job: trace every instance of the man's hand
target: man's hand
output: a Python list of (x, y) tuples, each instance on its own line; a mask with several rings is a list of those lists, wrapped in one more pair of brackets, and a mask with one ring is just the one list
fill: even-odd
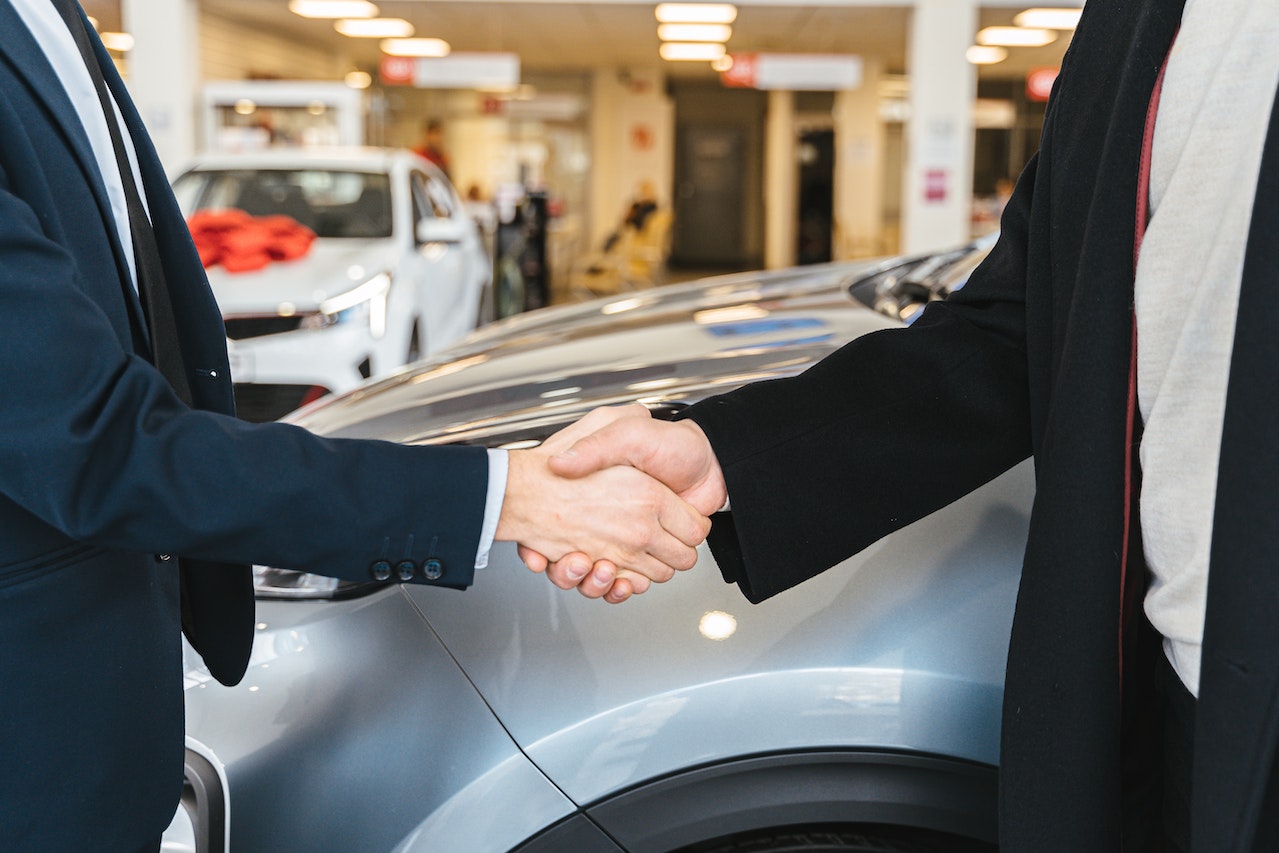
[(556, 474), (548, 467), (551, 457), (593, 429), (636, 416), (635, 410), (600, 410), (558, 434), (538, 448), (511, 452), (507, 487), (496, 539), (518, 541), (526, 550), (562, 562), (564, 567), (551, 576), (554, 583), (564, 588), (576, 587), (586, 575), (578, 570), (581, 558), (563, 559), (580, 551), (599, 561), (595, 568), (609, 580), (592, 598), (604, 594), (613, 584), (613, 578), (625, 572), (638, 573), (632, 588), (647, 585), (637, 577), (666, 581), (678, 570), (690, 568), (696, 560), (696, 548), (709, 532), (709, 520), (663, 485), (636, 469), (619, 466), (582, 474), (572, 480)]
[(558, 475), (574, 478), (582, 477), (611, 466), (626, 465), (637, 469), (662, 482), (705, 517), (719, 510), (727, 499), (726, 485), (717, 459), (706, 436), (698, 425), (690, 420), (671, 422), (655, 420), (639, 405), (612, 410), (596, 410), (573, 427), (586, 427), (588, 420), (599, 412), (615, 413), (609, 420), (576, 440), (571, 446), (555, 454), (550, 461), (551, 470)]
[[(720, 466), (703, 432), (693, 421), (669, 422), (653, 420), (641, 405), (596, 410), (543, 445), (555, 453), (548, 462), (553, 472), (569, 477), (583, 477), (617, 465), (634, 467), (665, 483), (704, 516), (719, 510), (726, 501), (726, 488)], [(651, 580), (663, 581), (667, 579), (617, 568), (610, 560), (593, 561), (580, 550), (554, 561), (532, 548), (521, 546), (520, 556), (532, 571), (546, 571), (553, 582), (564, 589), (575, 585), (583, 595), (616, 603), (647, 590)]]

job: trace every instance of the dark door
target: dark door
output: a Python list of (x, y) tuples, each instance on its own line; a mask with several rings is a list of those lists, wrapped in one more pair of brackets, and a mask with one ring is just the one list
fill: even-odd
[(685, 265), (708, 265), (740, 266), (744, 261), (745, 199), (742, 178), (745, 166), (745, 130), (739, 127), (706, 125), (683, 125), (677, 131), (676, 187), (672, 252), (675, 262)]
[(797, 235), (797, 264), (828, 263), (832, 258), (833, 206), (834, 132), (830, 130), (805, 132), (800, 138), (798, 151), (800, 164)]

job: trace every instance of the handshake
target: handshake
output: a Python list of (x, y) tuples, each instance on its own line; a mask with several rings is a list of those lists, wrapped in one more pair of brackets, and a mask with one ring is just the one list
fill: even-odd
[(631, 405), (597, 410), (552, 436), (538, 448), (510, 451), (506, 491), (495, 539), (518, 542), (520, 557), (533, 572), (545, 572), (555, 585), (565, 589), (577, 588), (582, 595), (618, 603), (647, 590), (651, 582), (666, 582), (678, 571), (693, 567), (697, 549), (711, 530), (709, 516), (723, 506), (728, 496), (720, 466), (701, 428), (691, 421), (670, 422), (655, 420), (642, 405)]

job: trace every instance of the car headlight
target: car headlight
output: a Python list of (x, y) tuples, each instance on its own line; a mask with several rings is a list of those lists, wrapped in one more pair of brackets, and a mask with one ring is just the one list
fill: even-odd
[(381, 273), (352, 289), (330, 298), (320, 304), (319, 311), (306, 317), (301, 324), (301, 328), (316, 329), (344, 323), (367, 322), (371, 335), (376, 339), (383, 337), (387, 326), (387, 301), (392, 280), (389, 274)]
[(355, 597), (384, 587), (379, 584), (354, 582), (296, 571), (262, 566), (253, 566), (255, 594), (258, 598), (302, 600), (333, 600)]

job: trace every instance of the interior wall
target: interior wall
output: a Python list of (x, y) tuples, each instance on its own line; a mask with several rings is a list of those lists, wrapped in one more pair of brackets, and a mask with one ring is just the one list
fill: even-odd
[[(671, 89), (675, 107), (675, 124), (709, 124), (730, 125), (741, 128), (746, 132), (745, 168), (742, 175), (744, 197), (748, 200), (743, 210), (745, 239), (743, 247), (743, 257), (757, 265), (762, 264), (764, 252), (764, 207), (763, 203), (764, 155), (764, 130), (768, 106), (767, 93), (758, 90), (726, 88), (716, 80), (711, 82), (689, 81), (673, 81)], [(679, 228), (678, 220), (673, 227)]]

